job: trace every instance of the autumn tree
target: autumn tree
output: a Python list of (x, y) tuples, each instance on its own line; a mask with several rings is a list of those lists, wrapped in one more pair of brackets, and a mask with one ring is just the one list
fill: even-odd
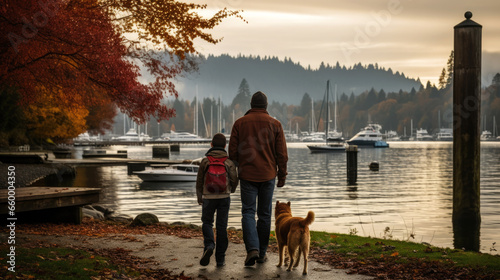
[(104, 98), (100, 103), (92, 105), (86, 106), (89, 112), (86, 118), (85, 117), (87, 131), (92, 134), (105, 134), (106, 130), (108, 130), (112, 128), (117, 111), (116, 105), (108, 98)]
[[(240, 11), (230, 11), (223, 9), (210, 18), (206, 19), (197, 14), (196, 10), (206, 9), (206, 5), (184, 3), (171, 0), (146, 1), (130, 0), (101, 1), (97, 0), (42, 0), (38, 1), (16, 0), (0, 0), (0, 33), (5, 35), (0, 37), (0, 85), (16, 88), (20, 97), (20, 103), (25, 109), (32, 105), (30, 114), (44, 111), (33, 107), (44, 103), (37, 100), (49, 100), (54, 107), (69, 110), (79, 103), (94, 108), (112, 102), (137, 122), (143, 122), (152, 116), (157, 119), (168, 119), (176, 113), (161, 102), (168, 95), (178, 96), (173, 83), (173, 78), (184, 70), (193, 67), (193, 62), (185, 53), (196, 53), (193, 41), (198, 38), (214, 44), (221, 41), (207, 33), (225, 18), (232, 16), (240, 17)], [(141, 83), (141, 68), (152, 78), (150, 83)], [(48, 99), (46, 94), (54, 98)]]
[(21, 125), (24, 123), (25, 117), (23, 110), (18, 104), (19, 102), (19, 95), (15, 89), (11, 88), (5, 88), (0, 85), (0, 147), (6, 147), (10, 144), (15, 145), (20, 145), (28, 143), (25, 133), (25, 128)]
[(86, 125), (85, 119), (88, 114), (88, 110), (83, 102), (79, 102), (63, 101), (65, 93), (61, 91), (60, 93), (48, 92), (45, 94), (41, 93), (36, 96), (36, 100), (32, 100), (26, 107), (24, 111), (26, 116), (25, 123), (28, 130), (28, 134), (31, 138), (43, 140), (50, 138), (56, 141), (61, 141), (65, 139), (74, 137), (83, 131), (85, 131)]

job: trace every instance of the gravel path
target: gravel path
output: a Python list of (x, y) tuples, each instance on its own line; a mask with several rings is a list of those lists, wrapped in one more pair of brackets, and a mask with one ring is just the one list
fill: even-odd
[(121, 248), (131, 250), (131, 254), (138, 257), (155, 261), (156, 263), (153, 268), (160, 268), (167, 269), (175, 274), (182, 274), (198, 279), (295, 279), (322, 280), (326, 279), (347, 280), (364, 280), (373, 279), (373, 277), (354, 274), (348, 274), (347, 270), (336, 269), (327, 265), (323, 265), (311, 260), (309, 262), (308, 276), (302, 276), (303, 261), (292, 271), (286, 271), (286, 267), (277, 268), (278, 258), (277, 253), (269, 252), (267, 262), (263, 264), (257, 264), (251, 267), (244, 267), (244, 262), (246, 255), (244, 244), (238, 244), (230, 243), (226, 255), (226, 265), (221, 268), (216, 267), (214, 256), (211, 257), (211, 263), (207, 266), (200, 266), (199, 262), (203, 251), (203, 240), (199, 238), (181, 238), (176, 236), (157, 234), (140, 235), (114, 236), (89, 237), (85, 236), (56, 236), (26, 235), (19, 235), (20, 243), (25, 244), (31, 242), (40, 242), (69, 247), (103, 249)]
[(8, 187), (8, 174), (10, 170), (14, 167), (16, 187), (23, 187), (27, 186), (40, 179), (50, 175), (63, 176), (67, 174), (74, 174), (74, 169), (70, 166), (63, 164), (52, 163), (38, 164), (5, 164), (1, 163), (0, 166), (0, 189), (3, 188), (4, 189)]

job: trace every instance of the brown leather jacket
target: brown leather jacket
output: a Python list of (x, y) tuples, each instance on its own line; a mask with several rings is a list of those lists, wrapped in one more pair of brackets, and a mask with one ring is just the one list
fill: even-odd
[(270, 116), (265, 109), (253, 108), (235, 122), (232, 129), (229, 145), (229, 158), (237, 164), (239, 178), (247, 181), (260, 182), (268, 181), (278, 176), (278, 180), (285, 181), (287, 173), (287, 165), (288, 157), (285, 137), (281, 123), (276, 119)]

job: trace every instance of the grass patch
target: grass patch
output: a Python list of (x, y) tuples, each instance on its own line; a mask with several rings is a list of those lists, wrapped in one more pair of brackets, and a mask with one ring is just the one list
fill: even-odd
[(95, 255), (89, 253), (83, 250), (78, 250), (66, 248), (18, 248), (16, 252), (16, 265), (14, 273), (7, 270), (7, 266), (4, 267), (0, 273), (1, 279), (90, 279), (98, 276), (111, 277), (114, 275), (129, 274), (130, 272), (110, 263), (108, 259)]
[(396, 263), (406, 263), (415, 261), (447, 263), (459, 267), (466, 267), (485, 271), (500, 277), (500, 256), (474, 252), (445, 248), (441, 248), (412, 242), (400, 241), (389, 239), (382, 239), (343, 234), (335, 234), (323, 232), (317, 232), (311, 231), (311, 243), (312, 247), (330, 250), (338, 254), (344, 255), (354, 259), (362, 260), (371, 259), (380, 259), (386, 261), (389, 259)]

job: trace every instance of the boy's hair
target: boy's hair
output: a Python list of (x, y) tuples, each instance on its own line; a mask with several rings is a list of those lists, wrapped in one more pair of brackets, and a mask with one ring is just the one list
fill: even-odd
[(218, 133), (213, 136), (212, 143), (213, 147), (225, 148), (226, 142), (226, 138), (222, 133)]

